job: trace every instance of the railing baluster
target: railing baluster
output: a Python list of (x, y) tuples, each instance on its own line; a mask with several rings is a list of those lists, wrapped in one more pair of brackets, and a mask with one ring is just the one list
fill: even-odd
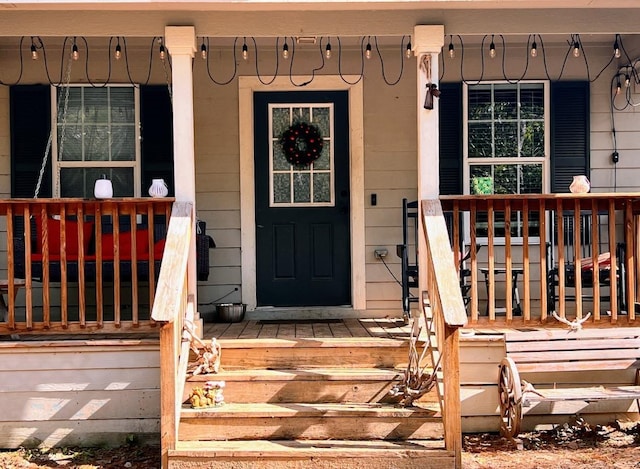
[(582, 298), (582, 266), (581, 268), (582, 248), (581, 238), (582, 226), (581, 207), (579, 199), (575, 199), (573, 209), (573, 258), (574, 280), (574, 284), (576, 308), (576, 318), (582, 318), (583, 307)]
[(27, 325), (32, 322), (33, 312), (33, 300), (32, 277), (32, 254), (31, 231), (31, 227), (30, 220), (32, 216), (31, 208), (29, 204), (25, 204), (23, 211), (24, 241), (25, 245), (24, 249), (25, 275), (25, 321)]
[(618, 263), (616, 249), (615, 200), (611, 199), (608, 205), (608, 228), (609, 244), (610, 260), (611, 258), (609, 289), (610, 287), (611, 322), (613, 324), (617, 323), (618, 315), (618, 287), (616, 279), (619, 273), (618, 270)]
[[(549, 285), (550, 280), (548, 277), (549, 271), (554, 267), (551, 265), (547, 265), (547, 248), (546, 244), (547, 222), (547, 214), (545, 200), (540, 200), (538, 205), (539, 217), (539, 232), (540, 244), (539, 248), (540, 256), (540, 312), (541, 322), (546, 322), (548, 311), (548, 298), (549, 288), (554, 286), (553, 284)], [(549, 246), (552, 251), (554, 246)]]
[[(132, 324), (135, 328), (139, 326), (139, 314), (138, 291), (138, 260), (137, 253), (138, 249), (137, 240), (137, 211), (135, 206), (130, 206), (129, 209), (130, 210), (129, 221), (131, 228), (130, 236), (131, 238), (131, 288), (132, 310)], [(149, 249), (153, 249), (150, 246)]]
[(476, 235), (476, 223), (477, 217), (476, 200), (471, 201), (469, 218), (470, 220), (470, 234), (471, 264), (470, 268), (471, 274), (471, 317), (473, 322), (477, 322), (479, 318), (478, 284), (478, 270), (477, 253), (478, 251)]
[(112, 210), (111, 214), (113, 230), (113, 276), (114, 280), (113, 285), (113, 291), (114, 299), (113, 303), (114, 323), (115, 327), (120, 328), (121, 326), (121, 286), (120, 263), (120, 213), (118, 203), (111, 206)]
[(524, 199), (523, 203), (522, 212), (521, 210), (523, 245), (523, 260), (522, 264), (523, 270), (523, 300), (521, 304), (521, 313), (524, 321), (527, 322), (531, 319), (531, 313), (530, 308), (531, 304), (530, 267), (529, 236), (529, 207), (528, 200)]
[(566, 283), (565, 258), (563, 211), (563, 203), (562, 199), (558, 199), (556, 213), (557, 237), (558, 267), (558, 281), (559, 285), (558, 290), (559, 296), (558, 301), (559, 311), (556, 311), (561, 318), (565, 318), (566, 314), (565, 305), (566, 293), (565, 289)]
[(511, 206), (508, 200), (506, 203), (503, 214), (504, 216), (505, 244), (505, 311), (506, 320), (509, 324), (513, 319), (513, 292), (512, 261), (511, 238)]
[(495, 227), (494, 226), (494, 210), (493, 203), (490, 199), (487, 203), (488, 235), (488, 279), (488, 295), (487, 302), (488, 300), (489, 322), (495, 322), (495, 274), (494, 269), (495, 265), (494, 234)]
[(59, 226), (60, 230), (60, 262), (59, 260), (61, 280), (60, 281), (61, 285), (60, 290), (60, 300), (61, 304), (60, 311), (61, 323), (63, 328), (68, 328), (68, 283), (67, 260), (67, 251), (66, 226), (66, 220), (67, 216), (66, 209), (66, 205), (62, 204), (60, 208), (60, 222)]
[(85, 264), (86, 259), (85, 254), (85, 247), (84, 226), (85, 222), (84, 217), (84, 209), (82, 204), (79, 204), (77, 208), (77, 223), (78, 251), (77, 273), (78, 271), (78, 305), (79, 323), (81, 328), (86, 327), (86, 293)]
[(149, 204), (147, 208), (148, 230), (149, 257), (148, 264), (149, 299), (150, 310), (154, 304), (155, 294), (155, 286), (156, 282), (155, 273), (155, 257), (153, 248), (155, 239), (154, 236), (154, 231), (153, 227), (155, 226), (154, 219), (155, 215), (152, 204)]
[(8, 205), (6, 214), (7, 244), (7, 264), (8, 292), (7, 294), (8, 300), (5, 306), (7, 307), (6, 318), (7, 324), (10, 329), (15, 329), (15, 298), (14, 283), (15, 279), (14, 272), (15, 259), (13, 241), (13, 234), (14, 230), (13, 221), (13, 208)]
[(95, 264), (96, 306), (96, 324), (98, 328), (102, 328), (104, 325), (103, 278), (103, 259), (102, 254), (103, 250), (102, 233), (102, 209), (101, 204), (96, 204), (95, 213), (95, 238), (96, 260)]
[(601, 311), (600, 302), (601, 298), (600, 283), (600, 271), (598, 259), (600, 255), (599, 216), (596, 201), (594, 198), (591, 204), (591, 235), (592, 257), (592, 263), (593, 267), (592, 272), (593, 298), (593, 321), (598, 321), (601, 317)]
[[(40, 214), (42, 225), (41, 223), (42, 229), (41, 233), (37, 233), (37, 236), (40, 236), (42, 241), (42, 279), (43, 319), (44, 327), (47, 328), (50, 326), (50, 281), (49, 258), (49, 243), (48, 220), (48, 214), (46, 206), (42, 205)], [(33, 324), (27, 324), (28, 329), (32, 328)]]
[[(633, 209), (631, 200), (627, 200), (625, 206), (625, 230), (624, 237), (625, 245), (629, 247), (625, 249), (625, 257), (624, 261), (625, 265), (625, 294), (626, 310), (628, 314), (628, 320), (631, 321), (635, 320), (635, 307), (634, 303), (635, 293), (635, 283), (634, 256), (633, 241), (634, 237), (633, 218)], [(614, 274), (613, 279), (618, 278)]]

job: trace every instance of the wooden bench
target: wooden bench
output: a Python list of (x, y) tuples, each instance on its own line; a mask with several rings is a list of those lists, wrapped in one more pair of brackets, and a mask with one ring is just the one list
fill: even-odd
[[(629, 400), (640, 399), (640, 383), (638, 379), (638, 368), (640, 368), (640, 328), (620, 328), (607, 329), (557, 330), (514, 331), (505, 333), (506, 357), (501, 361), (498, 382), (500, 400), (501, 428), (502, 435), (513, 440), (520, 432), (523, 415), (523, 407), (528, 407), (535, 403), (546, 401), (579, 401), (590, 402), (613, 400)], [(560, 381), (566, 383), (572, 381), (566, 379), (567, 373), (609, 370), (630, 370), (635, 369), (635, 386), (602, 385), (587, 387), (578, 387), (570, 384), (559, 388), (547, 389), (534, 387), (536, 383), (529, 383), (520, 378), (520, 373), (561, 373), (565, 376)]]

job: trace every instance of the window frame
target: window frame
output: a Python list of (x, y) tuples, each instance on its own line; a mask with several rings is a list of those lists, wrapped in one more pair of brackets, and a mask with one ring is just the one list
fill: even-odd
[[(462, 151), (462, 194), (471, 196), (470, 187), (470, 165), (523, 164), (529, 163), (542, 165), (542, 193), (549, 193), (551, 188), (550, 172), (551, 164), (551, 137), (550, 81), (546, 80), (523, 80), (516, 83), (511, 83), (505, 80), (489, 80), (473, 83), (462, 82), (462, 136), (463, 140)], [(478, 85), (497, 85), (511, 85), (518, 88), (521, 84), (542, 84), (544, 92), (543, 102), (544, 106), (544, 157), (513, 157), (469, 158), (469, 88)], [(522, 236), (511, 236), (511, 245), (521, 245), (523, 241)], [(496, 236), (492, 239), (495, 245), (505, 245), (505, 238)], [(476, 237), (477, 243), (487, 245), (488, 237)], [(538, 236), (528, 238), (530, 244), (539, 244), (540, 240)], [(465, 242), (470, 242), (470, 236), (469, 227), (465, 231)], [(470, 227), (469, 214), (465, 214), (465, 226)]]
[[(61, 193), (60, 180), (61, 169), (66, 168), (133, 168), (133, 180), (134, 186), (133, 197), (141, 197), (142, 189), (141, 177), (142, 171), (141, 130), (141, 115), (140, 92), (139, 87), (131, 84), (108, 84), (103, 88), (132, 88), (134, 95), (134, 120), (133, 124), (134, 130), (134, 160), (126, 161), (59, 161), (58, 156), (58, 107), (57, 97), (59, 88), (64, 91), (64, 87), (50, 86), (51, 92), (51, 127), (52, 131), (51, 150), (52, 192), (52, 197), (59, 198)], [(82, 83), (71, 83), (68, 88), (97, 88), (90, 84)], [(109, 121), (110, 131), (112, 128)]]

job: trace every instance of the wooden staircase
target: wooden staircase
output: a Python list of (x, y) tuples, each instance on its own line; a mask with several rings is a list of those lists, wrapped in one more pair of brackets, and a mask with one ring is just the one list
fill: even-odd
[(297, 338), (220, 339), (222, 350), (221, 372), (214, 375), (201, 375), (187, 378), (183, 398), (185, 403), (193, 388), (209, 380), (225, 380), (225, 406), (193, 410), (187, 403), (181, 407), (175, 448), (168, 451), (168, 468), (246, 468), (258, 466), (262, 468), (433, 468), (454, 467), (454, 452), (445, 450), (443, 422), (436, 390), (423, 397), (415, 406), (407, 408), (395, 404), (388, 394), (389, 388), (401, 381), (408, 358), (408, 338)]

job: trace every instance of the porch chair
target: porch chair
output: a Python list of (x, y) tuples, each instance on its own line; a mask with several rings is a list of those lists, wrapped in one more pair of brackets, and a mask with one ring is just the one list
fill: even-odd
[[(564, 212), (562, 218), (564, 254), (565, 287), (576, 288), (576, 269), (578, 265), (574, 263), (574, 259), (579, 259), (579, 267), (581, 271), (581, 287), (585, 289), (594, 289), (594, 269), (598, 267), (599, 277), (598, 285), (609, 289), (611, 280), (611, 254), (608, 250), (609, 246), (607, 232), (607, 215), (598, 215), (598, 258), (595, 266), (593, 259), (592, 213), (580, 213), (580, 226), (576, 228), (573, 212)], [(557, 263), (558, 235), (557, 223), (552, 216), (552, 225), (551, 242), (547, 242), (547, 267), (548, 313), (555, 311), (559, 285), (559, 267)], [(624, 311), (624, 264), (620, 260), (624, 258), (624, 243), (616, 243), (617, 271), (613, 277), (617, 283), (617, 294), (619, 307)], [(575, 229), (579, 230), (580, 246), (574, 246), (574, 237)], [(565, 299), (576, 300), (575, 294), (573, 295), (565, 295)], [(610, 301), (610, 296), (600, 295), (601, 300)], [(582, 299), (593, 299), (593, 295), (583, 295)]]

